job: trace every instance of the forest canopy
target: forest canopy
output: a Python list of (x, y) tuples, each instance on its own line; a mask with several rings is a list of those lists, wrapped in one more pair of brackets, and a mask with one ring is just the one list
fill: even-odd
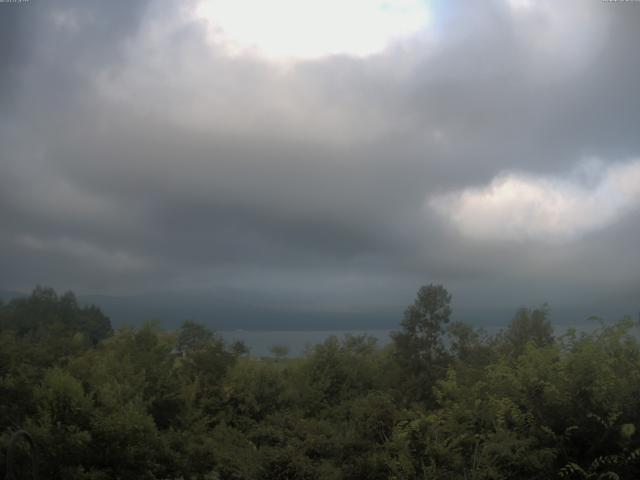
[[(601, 323), (594, 331), (554, 333), (548, 306), (519, 309), (506, 329), (493, 336), (463, 323), (451, 322), (451, 296), (441, 284), (420, 287), (415, 302), (407, 308), (390, 344), (382, 348), (369, 336), (332, 336), (300, 357), (289, 357), (285, 346), (275, 344), (270, 357), (254, 357), (242, 343), (229, 344), (205, 326), (187, 320), (177, 331), (166, 331), (153, 324), (114, 331), (107, 316), (96, 307), (80, 305), (72, 292), (58, 295), (53, 289), (38, 287), (27, 297), (0, 304), (0, 478), (5, 476), (7, 450), (13, 432), (22, 428), (33, 436), (40, 479), (424, 479), (458, 479), (637, 478), (640, 473), (640, 439), (636, 430), (640, 420), (640, 348), (636, 337), (637, 323), (628, 317), (611, 324)], [(16, 469), (26, 468), (28, 449), (18, 451)]]

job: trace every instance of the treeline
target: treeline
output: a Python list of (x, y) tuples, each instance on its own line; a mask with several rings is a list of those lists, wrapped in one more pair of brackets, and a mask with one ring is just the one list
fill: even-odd
[(40, 479), (274, 479), (546, 479), (550, 478), (631, 479), (640, 475), (640, 438), (635, 428), (640, 422), (640, 348), (633, 331), (637, 326), (629, 317), (586, 334), (573, 331), (554, 337), (546, 307), (519, 310), (506, 330), (492, 337), (461, 323), (449, 323), (451, 295), (441, 286), (422, 286), (387, 348), (379, 348), (373, 338), (362, 336), (331, 337), (299, 358), (253, 358), (241, 343), (229, 345), (204, 326), (186, 321), (178, 331), (168, 332), (151, 325), (113, 331), (107, 317), (95, 307), (81, 307), (72, 292), (59, 296), (52, 289), (36, 288), (29, 297), (0, 304), (0, 475), (4, 479), (5, 457), (11, 432), (21, 427), (31, 433), (37, 446)]

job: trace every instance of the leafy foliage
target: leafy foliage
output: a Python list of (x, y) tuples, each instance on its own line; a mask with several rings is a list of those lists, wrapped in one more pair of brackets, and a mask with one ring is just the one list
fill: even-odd
[(410, 373), (408, 389), (413, 391), (415, 397), (422, 400), (429, 399), (434, 382), (446, 372), (447, 356), (442, 338), (444, 331), (444, 327), (449, 321), (451, 310), (450, 306), (451, 296), (442, 285), (428, 285), (420, 288), (415, 302), (406, 309), (401, 325), (402, 331), (391, 333), (395, 346), (395, 355), (404, 370)]
[(166, 332), (152, 324), (113, 331), (107, 318), (97, 308), (80, 306), (71, 292), (58, 297), (54, 290), (38, 287), (30, 297), (0, 305), (0, 430), (0, 463), (2, 469), (11, 432), (20, 427), (30, 431), (38, 447), (41, 477), (55, 479), (417, 479), (632, 479), (640, 475), (640, 439), (636, 428), (640, 423), (640, 348), (636, 336), (636, 323), (627, 318), (589, 333), (570, 332), (555, 338), (546, 307), (519, 310), (506, 330), (492, 337), (461, 323), (449, 324), (451, 297), (444, 287), (431, 285), (421, 288), (388, 347), (381, 348), (367, 336), (332, 337), (308, 350), (304, 357), (288, 357), (282, 348), (274, 348), (272, 358), (251, 357), (243, 345), (228, 345), (213, 332), (195, 322), (186, 322), (175, 332)]

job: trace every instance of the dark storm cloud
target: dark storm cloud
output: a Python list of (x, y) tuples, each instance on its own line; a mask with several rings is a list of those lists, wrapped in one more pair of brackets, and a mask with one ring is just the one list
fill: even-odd
[[(29, 36), (29, 25), (34, 19), (33, 10), (22, 4), (11, 5), (3, 3), (0, 15), (0, 112), (6, 111), (12, 105), (16, 90), (20, 80), (20, 72), (28, 62), (31, 51), (31, 40)], [(0, 113), (0, 121), (4, 115)]]
[(598, 2), (498, 2), (434, 4), (434, 30), (368, 58), (334, 56), (284, 65), (253, 56), (228, 56), (221, 45), (207, 43), (205, 24), (185, 15), (193, 4), (164, 1), (134, 2), (32, 2), (17, 7), (2, 6), (2, 82), (0, 224), (0, 288), (28, 288), (38, 282), (87, 291), (159, 290), (227, 285), (335, 299), (365, 303), (405, 302), (421, 282), (441, 281), (471, 304), (517, 304), (598, 294), (604, 301), (630, 302), (637, 298), (638, 258), (628, 239), (640, 231), (633, 190), (621, 216), (615, 210), (599, 228), (558, 243), (541, 241), (539, 234), (524, 238), (471, 238), (428, 205), (431, 198), (470, 188), (485, 188), (497, 175), (513, 171), (541, 177), (559, 189), (584, 158), (598, 157), (606, 178), (607, 167), (640, 157), (640, 97), (637, 86), (640, 58), (635, 53), (640, 6)]

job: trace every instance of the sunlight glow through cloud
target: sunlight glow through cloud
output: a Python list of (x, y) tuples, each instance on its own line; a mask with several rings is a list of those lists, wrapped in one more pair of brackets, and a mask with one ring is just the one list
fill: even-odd
[(450, 220), (455, 227), (466, 237), (478, 240), (532, 240), (552, 243), (572, 241), (585, 234), (604, 228), (613, 223), (629, 210), (640, 207), (640, 159), (626, 164), (616, 164), (606, 167), (593, 168), (593, 163), (581, 166), (568, 178), (533, 176), (516, 173), (497, 176), (488, 186), (468, 189), (432, 197), (427, 200), (427, 205)]
[(217, 44), (223, 44), (231, 54), (256, 53), (275, 59), (287, 58), (300, 59), (316, 58), (336, 54), (343, 54), (361, 57), (370, 55), (382, 50), (392, 41), (414, 35), (428, 24), (430, 16), (424, 0), (273, 0), (268, 2), (251, 0), (201, 0), (194, 11), (197, 17), (207, 22), (211, 41)]

